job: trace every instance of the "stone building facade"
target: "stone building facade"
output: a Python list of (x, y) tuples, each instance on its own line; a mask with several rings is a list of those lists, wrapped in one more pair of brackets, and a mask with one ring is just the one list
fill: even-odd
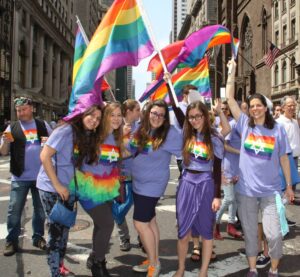
[[(75, 34), (74, 0), (36, 0), (26, 1), (16, 0), (14, 12), (12, 61), (12, 98), (23, 94), (33, 98), (35, 114), (47, 120), (56, 119), (58, 115), (66, 113), (68, 97), (71, 89), (72, 64), (74, 48)], [(12, 107), (11, 118), (14, 119), (15, 115), (12, 101)]]

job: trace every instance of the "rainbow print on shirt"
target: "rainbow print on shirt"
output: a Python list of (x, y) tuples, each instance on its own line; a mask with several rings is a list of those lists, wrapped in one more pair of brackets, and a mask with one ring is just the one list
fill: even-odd
[(120, 160), (120, 151), (119, 147), (112, 145), (106, 144), (102, 144), (100, 147), (99, 163), (105, 164), (109, 164), (117, 162)]
[(270, 160), (273, 152), (274, 151), (275, 143), (276, 142), (275, 137), (271, 136), (261, 136), (250, 133), (247, 137), (244, 143), (244, 148), (247, 154), (251, 156), (266, 160)]
[[(147, 154), (152, 151), (153, 139), (150, 139), (144, 147), (140, 153), (141, 154)], [(138, 142), (137, 138), (134, 137), (130, 142), (130, 149), (134, 152), (138, 150)]]
[(26, 138), (26, 146), (35, 145), (40, 145), (40, 141), (39, 141), (37, 133), (37, 129), (29, 129), (27, 130), (23, 130), (23, 132)]
[(206, 162), (208, 161), (208, 149), (205, 143), (201, 141), (194, 141), (196, 142), (192, 142), (189, 147), (189, 151), (193, 158), (197, 159), (197, 161), (201, 161)]

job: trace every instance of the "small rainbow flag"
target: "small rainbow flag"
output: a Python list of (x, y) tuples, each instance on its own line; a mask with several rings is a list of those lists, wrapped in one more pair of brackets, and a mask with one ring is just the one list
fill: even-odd
[(140, 61), (153, 53), (154, 49), (146, 28), (138, 6), (135, 0), (115, 0), (98, 27), (91, 40), (85, 52), (80, 66), (76, 75), (73, 88), (74, 94), (78, 97), (92, 90), (94, 86), (97, 87), (96, 83), (101, 80), (104, 75), (110, 71), (117, 68), (129, 65), (136, 66)]
[[(211, 98), (212, 94), (210, 85), (209, 72), (208, 60), (205, 56), (196, 67), (192, 68), (185, 68), (178, 73), (172, 76), (172, 82), (174, 86), (174, 89), (179, 101), (181, 101), (183, 96), (181, 93), (184, 86), (188, 84), (193, 85), (197, 87), (200, 94), (205, 98)], [(168, 91), (167, 87), (164, 82), (158, 89), (156, 89), (154, 93), (148, 92), (152, 94), (150, 98), (153, 100), (163, 99), (169, 102)]]
[(273, 152), (274, 150), (276, 140), (275, 137), (269, 136), (261, 136), (250, 133), (247, 137), (244, 143), (244, 147), (247, 154), (251, 156), (266, 160), (270, 160)]

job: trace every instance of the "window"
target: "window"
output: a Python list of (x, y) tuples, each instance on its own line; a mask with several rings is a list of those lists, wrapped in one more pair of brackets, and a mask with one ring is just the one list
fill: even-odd
[(22, 22), (22, 26), (26, 28), (26, 14), (25, 10), (22, 10), (22, 20), (21, 18)]
[(279, 31), (276, 31), (275, 34), (275, 38), (274, 42), (277, 47), (279, 44)]
[(267, 37), (267, 14), (265, 9), (263, 7), (262, 16), (262, 54), (265, 54), (267, 51), (268, 44)]
[(279, 17), (279, 6), (277, 1), (274, 6), (274, 15), (276, 21)]
[(296, 18), (292, 19), (291, 24), (291, 41), (295, 41), (296, 35), (296, 19), (294, 19)]
[(32, 58), (32, 88), (34, 88), (38, 86), (38, 60), (37, 53), (36, 49), (33, 49)]
[(291, 62), (290, 70), (291, 80), (295, 80), (296, 78), (296, 71), (295, 67), (296, 63), (295, 58), (293, 55), (290, 62)]
[(287, 5), (286, 0), (282, 0), (282, 11), (283, 13), (286, 12), (287, 8)]
[(287, 25), (284, 25), (283, 28), (282, 39), (283, 39), (282, 43), (283, 41), (282, 45), (285, 46), (287, 43)]
[(18, 53), (19, 57), (18, 69), (19, 81), (19, 85), (21, 88), (25, 88), (25, 80), (26, 62), (26, 49), (25, 42), (22, 40), (19, 45), (19, 49)]
[(282, 65), (282, 82), (283, 84), (287, 82), (287, 65), (285, 61), (284, 61)]
[(295, 0), (290, 0), (290, 6), (294, 6), (295, 4)]
[(279, 69), (277, 63), (274, 70), (274, 80), (275, 86), (278, 86), (279, 82)]

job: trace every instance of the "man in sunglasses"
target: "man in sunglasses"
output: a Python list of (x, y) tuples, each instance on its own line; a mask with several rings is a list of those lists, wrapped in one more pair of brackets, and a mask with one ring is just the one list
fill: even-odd
[(10, 256), (15, 254), (18, 250), (18, 241), (21, 230), (21, 217), (29, 190), (31, 191), (33, 204), (32, 226), (33, 232), (32, 241), (34, 246), (44, 250), (46, 249), (46, 243), (44, 237), (44, 230), (45, 216), (36, 185), (36, 179), (41, 164), (39, 156), (41, 149), (41, 141), (43, 137), (48, 137), (52, 131), (50, 127), (46, 122), (34, 118), (33, 113), (33, 104), (30, 98), (21, 96), (14, 99), (14, 103), (18, 120), (10, 124), (5, 130), (2, 137), (0, 147), (0, 153), (7, 156), (10, 152), (11, 160), (10, 158), (11, 186), (10, 199), (8, 208), (7, 223), (8, 234), (6, 238), (5, 248), (3, 252), (4, 256)]

